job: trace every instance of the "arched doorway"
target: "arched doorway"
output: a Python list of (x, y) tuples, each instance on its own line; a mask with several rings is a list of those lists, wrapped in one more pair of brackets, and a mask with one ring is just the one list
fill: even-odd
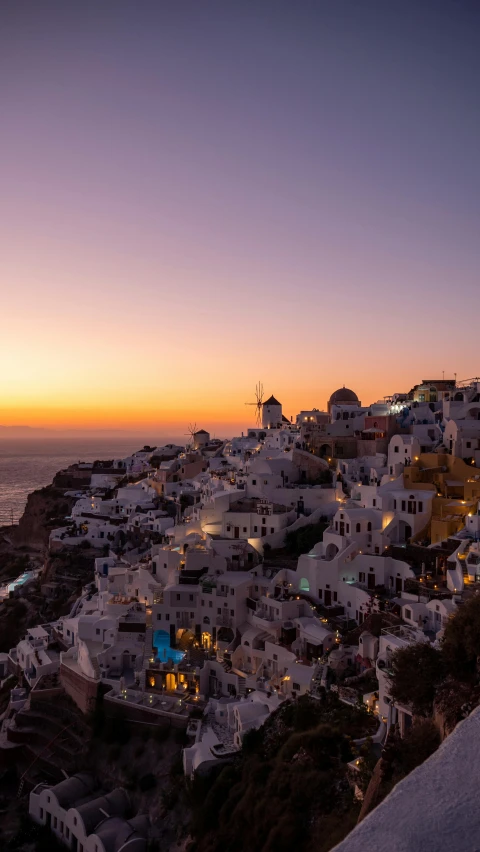
[(327, 546), (325, 553), (325, 557), (326, 561), (331, 561), (337, 554), (339, 549), (338, 549), (337, 545), (333, 544), (334, 543), (329, 543)]
[(410, 525), (404, 521), (399, 521), (399, 543), (408, 543), (408, 541), (412, 535), (412, 529)]
[(174, 691), (175, 690), (177, 686), (176, 679), (175, 675), (172, 673), (167, 673), (166, 678), (166, 689), (170, 691)]

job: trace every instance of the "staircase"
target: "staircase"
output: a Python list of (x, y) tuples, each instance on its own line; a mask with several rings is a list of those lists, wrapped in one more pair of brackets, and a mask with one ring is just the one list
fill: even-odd
[(246, 679), (242, 677), (238, 677), (238, 695), (243, 698), (246, 694)]

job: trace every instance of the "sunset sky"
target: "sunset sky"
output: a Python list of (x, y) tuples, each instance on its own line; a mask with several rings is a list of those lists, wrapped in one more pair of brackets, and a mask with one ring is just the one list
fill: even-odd
[(462, 0), (155, 0), (7, 1), (0, 3), (0, 293), (0, 423), (55, 427), (148, 428), (183, 432), (189, 420), (220, 434), (252, 425), (252, 410), (245, 407), (259, 380), (282, 401), (286, 416), (313, 406), (323, 408), (332, 390), (346, 383), (367, 403), (431, 377), (469, 378), (480, 373), (478, 322), (480, 303), (480, 3)]

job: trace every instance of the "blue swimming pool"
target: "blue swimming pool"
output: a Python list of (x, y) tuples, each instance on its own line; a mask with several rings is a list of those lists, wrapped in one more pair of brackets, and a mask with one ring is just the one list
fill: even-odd
[(170, 659), (172, 659), (174, 663), (179, 663), (185, 655), (185, 653), (179, 650), (170, 648), (170, 638), (169, 633), (163, 630), (156, 630), (153, 634), (153, 646), (155, 650), (155, 656), (158, 661), (165, 662)]

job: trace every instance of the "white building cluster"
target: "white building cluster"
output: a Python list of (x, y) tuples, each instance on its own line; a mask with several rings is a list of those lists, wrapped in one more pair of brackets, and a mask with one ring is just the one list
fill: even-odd
[[(57, 672), (64, 689), (85, 713), (92, 709), (101, 687), (106, 707), (121, 709), (129, 719), (155, 722), (162, 719), (187, 728), (192, 743), (184, 750), (184, 770), (189, 777), (234, 754), (247, 730), (260, 726), (282, 701), (308, 693), (314, 696), (336, 679), (340, 697), (350, 700), (338, 682), (347, 667), (357, 678), (366, 672), (377, 675), (378, 689), (365, 693), (364, 702), (379, 718), (379, 732), (397, 720), (402, 730), (410, 723), (409, 707), (393, 707), (389, 694), (389, 665), (395, 649), (413, 641), (435, 642), (480, 571), (480, 473), (480, 383), (476, 379), (462, 387), (444, 380), (423, 382), (407, 394), (398, 394), (366, 407), (345, 387), (332, 394), (326, 412), (307, 408), (290, 421), (273, 395), (262, 406), (262, 424), (229, 441), (212, 441), (204, 429), (194, 434), (188, 447), (147, 448), (131, 457), (92, 469), (90, 485), (81, 493), (65, 526), (51, 532), (51, 551), (78, 546), (96, 548), (95, 578), (63, 619), (31, 629), (9, 656), (9, 668), (23, 674), (28, 690), (41, 689), (42, 677)], [(319, 522), (318, 540), (310, 550), (293, 560), (283, 546)], [(34, 817), (45, 823), (47, 810), (39, 805), (43, 792), (36, 791)], [(3, 726), (16, 724), (13, 715)]]

